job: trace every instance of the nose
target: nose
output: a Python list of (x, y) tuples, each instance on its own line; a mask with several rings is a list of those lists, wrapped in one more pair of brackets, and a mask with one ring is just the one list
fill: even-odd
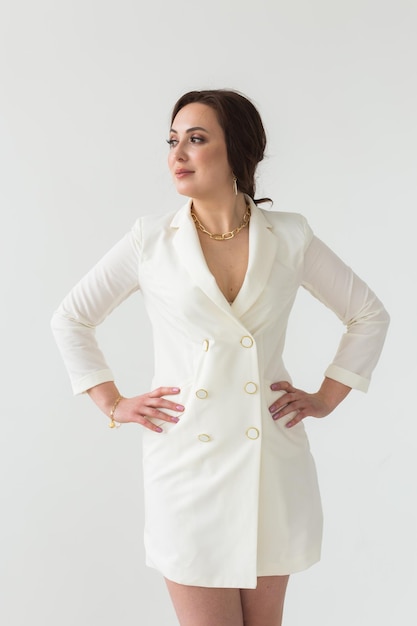
[(184, 161), (188, 158), (186, 150), (186, 145), (183, 141), (178, 141), (177, 145), (172, 149), (171, 153), (175, 161)]

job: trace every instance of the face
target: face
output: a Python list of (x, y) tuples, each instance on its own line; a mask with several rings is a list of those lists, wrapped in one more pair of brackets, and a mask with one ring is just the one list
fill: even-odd
[(170, 146), (168, 164), (178, 193), (196, 199), (209, 199), (232, 189), (232, 171), (228, 162), (224, 133), (217, 119), (215, 111), (210, 107), (201, 103), (191, 103), (182, 108), (176, 116), (173, 122), (168, 142)]

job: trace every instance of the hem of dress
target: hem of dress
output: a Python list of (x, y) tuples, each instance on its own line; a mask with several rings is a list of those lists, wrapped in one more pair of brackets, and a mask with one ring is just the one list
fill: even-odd
[(258, 577), (269, 576), (292, 575), (306, 570), (318, 563), (321, 559), (321, 553), (315, 553), (307, 558), (305, 556), (298, 561), (291, 561), (291, 566), (287, 567), (283, 566), (282, 563), (277, 564), (275, 563), (268, 564), (259, 569), (257, 575)]
[(257, 573), (255, 577), (250, 576), (240, 582), (235, 579), (226, 580), (225, 577), (221, 579), (215, 579), (208, 582), (206, 578), (202, 577), (196, 577), (191, 580), (179, 574), (164, 572), (149, 560), (151, 559), (145, 559), (146, 566), (158, 571), (162, 576), (170, 581), (187, 586), (195, 586), (207, 588), (226, 588), (249, 589), (256, 589), (257, 585), (257, 578), (264, 576), (282, 576), (295, 574), (308, 569), (320, 561), (321, 556), (320, 552), (316, 552), (307, 557), (303, 557), (298, 560), (292, 560), (290, 564), (281, 563), (277, 564), (272, 563), (264, 566)]

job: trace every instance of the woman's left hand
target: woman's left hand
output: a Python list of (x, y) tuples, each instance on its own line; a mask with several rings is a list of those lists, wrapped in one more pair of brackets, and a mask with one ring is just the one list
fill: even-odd
[(327, 377), (323, 383), (319, 391), (315, 393), (308, 393), (295, 387), (287, 381), (281, 381), (271, 384), (272, 391), (284, 391), (286, 392), (269, 407), (272, 419), (276, 420), (296, 411), (296, 414), (285, 425), (289, 428), (294, 426), (307, 416), (318, 418), (324, 417), (331, 413), (334, 409), (346, 396), (349, 392), (351, 388)]

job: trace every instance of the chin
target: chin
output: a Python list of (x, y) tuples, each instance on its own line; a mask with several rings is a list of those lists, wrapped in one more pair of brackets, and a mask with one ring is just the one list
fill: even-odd
[(178, 194), (189, 197), (194, 197), (194, 196), (197, 191), (193, 185), (185, 184), (180, 181), (176, 183), (176, 190)]

